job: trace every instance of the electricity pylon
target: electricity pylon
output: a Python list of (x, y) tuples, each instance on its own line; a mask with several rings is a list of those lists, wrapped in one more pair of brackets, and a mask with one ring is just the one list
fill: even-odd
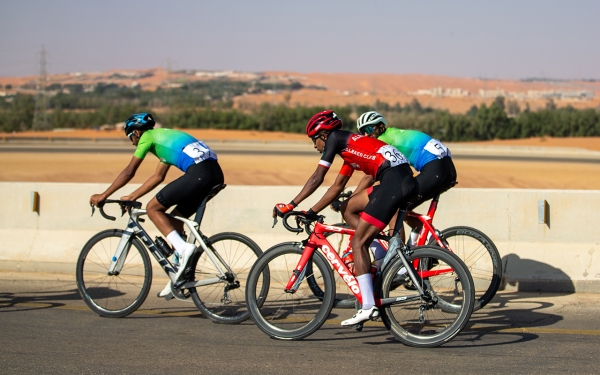
[(48, 105), (48, 98), (46, 94), (47, 73), (46, 70), (46, 53), (44, 45), (42, 45), (42, 49), (40, 55), (40, 75), (36, 87), (35, 109), (32, 126), (32, 130), (46, 130), (50, 129), (50, 124), (47, 111)]

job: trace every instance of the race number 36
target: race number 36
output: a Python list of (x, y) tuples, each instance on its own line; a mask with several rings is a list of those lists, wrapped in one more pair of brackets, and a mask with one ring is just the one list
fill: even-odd
[(406, 163), (408, 163), (408, 161), (403, 154), (399, 152), (396, 148), (390, 145), (382, 146), (378, 151), (378, 153), (382, 154), (390, 163), (392, 167)]

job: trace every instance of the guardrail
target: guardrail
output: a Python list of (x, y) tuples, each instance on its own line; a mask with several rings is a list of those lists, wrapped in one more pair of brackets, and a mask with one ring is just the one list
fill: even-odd
[[(600, 234), (597, 229), (600, 203), (600, 191), (500, 189), (465, 189), (455, 188), (442, 195), (434, 223), (440, 229), (457, 225), (473, 226), (485, 232), (496, 244), (502, 256), (505, 269), (505, 287), (523, 290), (600, 293)], [(0, 206), (3, 210), (0, 221), (0, 270), (13, 271), (74, 273), (75, 265), (79, 252), (87, 240), (98, 231), (110, 228), (125, 228), (125, 218), (110, 222), (98, 216), (90, 217), (89, 196), (106, 188), (106, 184), (50, 183), (0, 183)], [(202, 229), (207, 234), (231, 230), (249, 235), (265, 250), (276, 243), (304, 239), (289, 233), (281, 226), (272, 227), (271, 209), (276, 202), (288, 202), (302, 187), (229, 186), (209, 203)], [(326, 191), (323, 187), (299, 208), (308, 208)], [(331, 223), (341, 221), (340, 215), (326, 208), (323, 213)], [(131, 184), (118, 193), (128, 194), (140, 185)], [(545, 213), (541, 217), (538, 210), (541, 201)]]

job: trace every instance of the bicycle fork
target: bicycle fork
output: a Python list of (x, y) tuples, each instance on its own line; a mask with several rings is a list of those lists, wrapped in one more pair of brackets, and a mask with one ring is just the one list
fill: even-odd
[(310, 245), (306, 245), (300, 259), (289, 280), (284, 290), (287, 293), (295, 293), (305, 277), (307, 267), (310, 260), (315, 250), (315, 246)]
[(130, 223), (125, 230), (120, 240), (115, 253), (111, 259), (111, 263), (108, 272), (108, 276), (114, 276), (119, 275), (124, 265), (125, 260), (132, 245), (130, 241), (131, 237), (134, 232), (133, 227)]

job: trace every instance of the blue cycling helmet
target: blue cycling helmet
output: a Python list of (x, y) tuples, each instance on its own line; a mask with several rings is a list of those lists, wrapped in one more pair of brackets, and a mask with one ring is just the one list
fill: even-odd
[(145, 131), (146, 130), (153, 129), (155, 125), (155, 121), (153, 117), (150, 113), (145, 112), (141, 113), (134, 114), (127, 119), (124, 124), (124, 132), (128, 138), (135, 130)]

